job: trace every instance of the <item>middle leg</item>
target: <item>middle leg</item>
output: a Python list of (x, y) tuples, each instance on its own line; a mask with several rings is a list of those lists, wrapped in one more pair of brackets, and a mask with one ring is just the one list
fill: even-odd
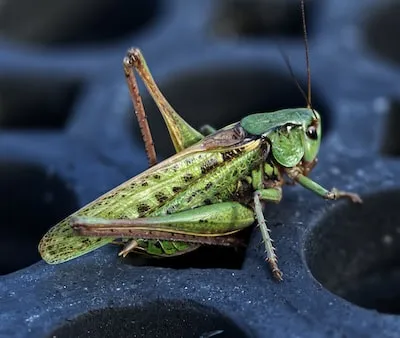
[(255, 212), (256, 216), (263, 240), (265, 247), (265, 252), (267, 256), (266, 261), (269, 265), (273, 275), (276, 280), (282, 281), (282, 273), (278, 266), (277, 261), (277, 257), (273, 245), (273, 241), (270, 236), (270, 230), (267, 226), (263, 213), (263, 209), (262, 207), (261, 200), (266, 201), (277, 203), (281, 200), (282, 196), (282, 192), (281, 187), (275, 187), (273, 188), (263, 189), (255, 191), (254, 196), (254, 204)]

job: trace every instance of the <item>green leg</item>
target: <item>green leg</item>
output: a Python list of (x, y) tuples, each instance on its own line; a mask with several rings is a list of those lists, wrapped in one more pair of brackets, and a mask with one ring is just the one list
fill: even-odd
[(215, 133), (217, 130), (211, 126), (207, 124), (200, 127), (200, 132), (205, 136)]
[[(175, 241), (199, 244), (203, 244), (229, 246), (238, 246), (242, 243), (238, 239), (230, 235), (250, 225), (254, 222), (254, 214), (252, 210), (236, 202), (225, 202), (163, 216), (131, 219), (123, 219), (113, 220), (85, 217), (76, 217), (71, 220), (71, 227), (79, 234), (85, 236), (108, 237), (119, 237), (138, 238), (146, 240), (156, 240)], [(124, 256), (138, 247), (138, 243), (135, 239), (126, 244), (124, 249), (118, 254)]]
[(267, 226), (263, 213), (262, 207), (261, 200), (266, 201), (278, 203), (282, 197), (282, 192), (281, 187), (274, 187), (276, 188), (263, 189), (255, 191), (254, 196), (254, 205), (256, 217), (260, 228), (263, 240), (265, 247), (265, 251), (267, 256), (266, 260), (269, 265), (273, 275), (276, 280), (281, 281), (282, 279), (282, 273), (279, 268), (277, 262), (277, 257), (275, 253), (275, 249), (272, 244), (273, 240), (271, 238), (269, 234), (270, 231)]
[(145, 84), (150, 94), (154, 100), (162, 114), (168, 129), (176, 151), (179, 152), (188, 147), (196, 143), (202, 139), (203, 135), (188, 124), (173, 108), (162, 94), (154, 80), (143, 56), (140, 50), (136, 48), (132, 48), (127, 52), (127, 56), (124, 59), (124, 69), (127, 76), (132, 76), (133, 70), (134, 68), (136, 70)]
[(265, 247), (265, 251), (267, 255), (266, 261), (269, 265), (273, 275), (278, 281), (282, 281), (282, 273), (278, 267), (277, 262), (277, 257), (273, 245), (273, 241), (269, 234), (270, 231), (267, 226), (263, 213), (261, 201), (266, 201), (270, 202), (279, 203), (282, 197), (282, 190), (281, 186), (278, 186), (270, 188), (264, 188), (263, 176), (264, 174), (263, 165), (260, 165), (259, 168), (253, 170), (251, 174), (252, 185), (255, 190), (254, 197), (254, 205), (256, 217), (259, 225)]
[(261, 164), (257, 169), (252, 170), (251, 175), (252, 186), (254, 190), (261, 190), (264, 188), (263, 179), (264, 172)]
[(168, 215), (130, 219), (113, 219), (115, 220), (87, 217), (76, 217), (70, 222), (73, 229), (83, 235), (102, 237), (106, 236), (117, 237), (131, 236), (132, 231), (148, 231), (171, 232), (184, 234), (210, 237), (228, 235), (238, 231), (250, 225), (254, 222), (254, 216), (253, 211), (237, 202), (224, 202), (215, 204), (208, 205)]
[(349, 198), (352, 202), (357, 203), (362, 203), (362, 200), (358, 194), (339, 190), (334, 188), (330, 191), (323, 187), (306, 176), (300, 173), (294, 168), (287, 170), (288, 176), (295, 181), (307, 189), (326, 199), (335, 200), (342, 198)]

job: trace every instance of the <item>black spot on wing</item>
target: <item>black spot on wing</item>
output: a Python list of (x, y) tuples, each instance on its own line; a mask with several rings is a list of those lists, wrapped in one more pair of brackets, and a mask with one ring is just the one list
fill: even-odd
[(194, 178), (192, 174), (188, 173), (184, 175), (183, 178), (186, 183), (190, 182), (193, 178)]
[(139, 212), (139, 217), (142, 217), (146, 212), (150, 210), (150, 206), (144, 203), (140, 203), (137, 208), (138, 214)]
[(160, 204), (163, 204), (167, 199), (168, 201), (168, 196), (167, 196), (162, 192), (157, 192), (155, 195), (155, 197)]
[(217, 167), (219, 163), (218, 160), (214, 159), (210, 159), (201, 166), (201, 171), (203, 175), (206, 174), (211, 171), (216, 167)]
[(178, 192), (182, 191), (182, 187), (176, 186), (175, 185), (172, 189), (172, 190), (174, 193), (178, 193)]

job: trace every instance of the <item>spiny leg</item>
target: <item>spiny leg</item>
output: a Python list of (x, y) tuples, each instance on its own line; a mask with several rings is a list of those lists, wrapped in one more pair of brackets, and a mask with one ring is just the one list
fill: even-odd
[[(254, 216), (252, 210), (236, 202), (225, 202), (205, 206), (168, 215), (153, 217), (147, 217), (132, 219), (113, 219), (115, 220), (87, 217), (74, 217), (71, 221), (70, 225), (77, 233), (83, 236), (110, 237), (122, 237), (176, 241), (203, 244), (228, 246), (235, 245), (239, 245), (240, 242), (236, 237), (228, 236), (250, 225), (254, 222)], [(130, 246), (135, 247), (135, 243), (131, 242), (127, 244), (127, 250), (123, 250), (122, 255), (131, 251)]]
[[(177, 233), (165, 231), (147, 230), (140, 229), (136, 230), (129, 230), (129, 237), (140, 238), (143, 240), (157, 240), (183, 242), (188, 243), (204, 245), (209, 245), (235, 247), (240, 247), (245, 245), (243, 241), (234, 235), (227, 235), (214, 237), (200, 236), (190, 234)], [(115, 235), (114, 230), (102, 229), (99, 233), (98, 229), (94, 230), (87, 227), (89, 222), (91, 228), (95, 224), (93, 219), (82, 217), (77, 217), (72, 220), (71, 226), (81, 235), (86, 236), (106, 237)], [(114, 241), (113, 244), (124, 245), (124, 248), (119, 252), (119, 256), (125, 256), (136, 249), (139, 245), (137, 240), (131, 240), (127, 242)], [(105, 222), (110, 225), (117, 226), (120, 220), (106, 220), (98, 219), (98, 225), (104, 225)]]
[(362, 199), (358, 194), (350, 192), (343, 191), (337, 190), (339, 189), (334, 188), (330, 191), (323, 187), (306, 176), (302, 174), (298, 168), (291, 168), (286, 171), (289, 177), (307, 189), (326, 199), (335, 200), (342, 198), (346, 198), (350, 199), (354, 203), (362, 203)]
[(260, 228), (267, 256), (266, 260), (270, 267), (272, 273), (275, 279), (282, 282), (282, 273), (278, 266), (277, 261), (277, 257), (275, 253), (275, 249), (273, 246), (273, 241), (269, 235), (270, 231), (267, 226), (263, 213), (262, 207), (261, 200), (273, 202), (277, 203), (281, 200), (282, 196), (282, 191), (280, 186), (275, 188), (263, 189), (255, 191), (254, 196), (254, 204), (255, 212), (259, 227)]
[(146, 153), (148, 158), (149, 166), (151, 167), (157, 163), (157, 159), (153, 141), (150, 129), (148, 123), (144, 107), (142, 101), (133, 68), (129, 66), (129, 60), (125, 56), (123, 63), (124, 67), (124, 71), (126, 78), (131, 98), (134, 106), (135, 112), (139, 125), (142, 136), (145, 146)]
[(133, 68), (137, 71), (162, 114), (168, 129), (176, 151), (179, 152), (188, 147), (196, 143), (202, 139), (203, 135), (187, 123), (173, 108), (162, 94), (154, 80), (143, 56), (141, 52), (138, 48), (131, 48), (127, 53), (127, 55), (124, 59), (124, 68), (133, 74)]
[[(202, 135), (195, 130), (180, 117), (161, 93), (150, 72), (143, 56), (139, 49), (132, 48), (128, 52), (123, 61), (124, 70), (128, 85), (128, 87), (132, 100), (144, 143), (150, 167), (157, 163), (157, 159), (154, 144), (142, 100), (140, 94), (134, 71), (136, 69), (141, 77), (161, 112), (167, 125), (176, 150), (178, 152), (202, 139)], [(127, 246), (133, 246), (137, 245), (136, 241), (132, 240)]]
[(247, 207), (237, 202), (221, 202), (175, 213), (158, 216), (153, 216), (129, 219), (109, 219), (89, 217), (73, 217), (70, 224), (73, 229), (83, 235), (103, 237), (104, 236), (119, 237), (129, 237), (133, 231), (149, 231), (172, 232), (176, 234), (182, 234), (211, 237), (224, 236), (238, 231), (250, 225), (254, 222), (254, 218), (253, 211)]

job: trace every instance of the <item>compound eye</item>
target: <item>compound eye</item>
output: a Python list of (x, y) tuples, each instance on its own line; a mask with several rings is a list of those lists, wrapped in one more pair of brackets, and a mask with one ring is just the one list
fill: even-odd
[(317, 140), (318, 138), (317, 130), (315, 126), (309, 126), (307, 129), (306, 134), (309, 138), (313, 140)]

